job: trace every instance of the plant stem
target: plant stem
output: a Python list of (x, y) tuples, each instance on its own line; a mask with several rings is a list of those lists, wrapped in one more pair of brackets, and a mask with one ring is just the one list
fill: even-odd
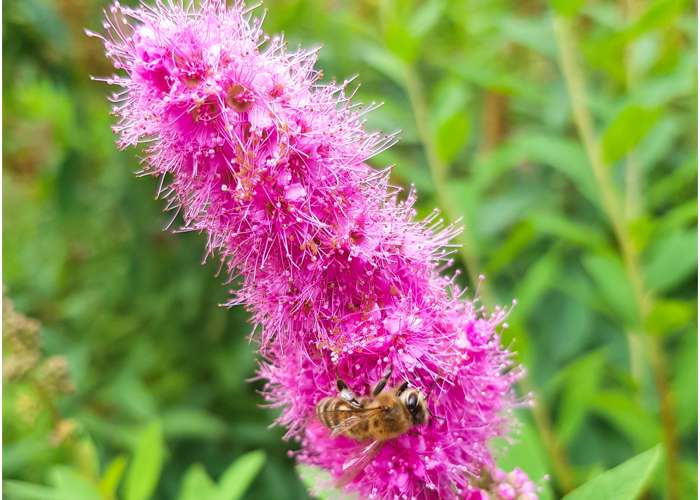
[[(446, 183), (448, 179), (448, 167), (438, 156), (432, 134), (428, 126), (428, 118), (427, 106), (419, 76), (413, 68), (406, 68), (405, 80), (407, 93), (411, 104), (419, 136), (423, 145), (439, 202), (449, 219), (454, 221), (460, 216), (459, 212), (452, 204), (449, 196), (446, 192)], [(532, 394), (534, 399), (533, 414), (535, 424), (552, 461), (555, 476), (563, 489), (568, 492), (575, 487), (573, 472), (567, 461), (565, 454), (558, 442), (549, 417), (549, 412), (543, 399), (537, 396), (529, 381), (526, 374), (518, 384), (523, 394)], [(483, 303), (488, 306), (493, 305), (490, 290), (484, 281), (479, 278), (479, 261), (477, 255), (472, 251), (473, 245), (470, 233), (465, 228), (459, 239), (461, 255), (473, 284), (480, 284), (480, 295)]]
[[(625, 187), (624, 191), (625, 199), (625, 218), (628, 223), (636, 219), (640, 213), (641, 185), (641, 167), (633, 151), (629, 153), (625, 162)], [(628, 331), (626, 332), (630, 357), (630, 366), (632, 375), (638, 386), (641, 386), (644, 369), (644, 349), (640, 332)], [(626, 80), (625, 85), (628, 93), (631, 89), (636, 77), (632, 57), (632, 45), (626, 47), (624, 56), (625, 76)], [(620, 7), (627, 22), (632, 22), (638, 17), (639, 7), (637, 0), (621, 0)]]
[[(638, 253), (628, 232), (623, 207), (609, 173), (610, 169), (603, 159), (598, 141), (595, 136), (592, 118), (586, 104), (585, 80), (576, 56), (575, 40), (568, 20), (555, 15), (553, 19), (555, 36), (559, 51), (560, 63), (570, 98), (574, 122), (584, 146), (602, 197), (603, 209), (611, 225), (620, 250), (627, 274), (632, 285), (639, 314), (639, 335), (644, 336), (643, 326), (652, 306), (653, 297), (644, 287)], [(663, 347), (657, 337), (647, 336), (647, 344), (656, 386), (661, 406), (667, 463), (668, 485), (668, 498), (674, 500), (678, 498), (678, 486), (679, 464), (676, 422), (666, 371)]]
[[(439, 157), (433, 136), (429, 128), (429, 116), (421, 82), (414, 69), (407, 67), (405, 73), (405, 83), (406, 91), (410, 101), (415, 119), (418, 134), (423, 146), (438, 200), (448, 219), (452, 221), (459, 219), (460, 215), (459, 210), (453, 204), (447, 190), (447, 183), (449, 168)], [(493, 305), (493, 299), (490, 289), (480, 277), (478, 270), (480, 266), (479, 259), (474, 250), (474, 244), (469, 227), (465, 224), (457, 239), (460, 246), (459, 250), (464, 265), (474, 287), (479, 286), (479, 292), (482, 302), (487, 305)]]

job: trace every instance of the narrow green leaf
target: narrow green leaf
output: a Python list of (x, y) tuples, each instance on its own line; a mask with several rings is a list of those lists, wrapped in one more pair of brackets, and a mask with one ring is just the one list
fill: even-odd
[(639, 403), (624, 392), (617, 390), (607, 390), (596, 395), (591, 402), (592, 411), (609, 422), (632, 441), (640, 450), (657, 443), (661, 438), (661, 430), (659, 419), (647, 410), (641, 407)]
[(388, 77), (402, 87), (405, 85), (407, 71), (406, 64), (399, 58), (390, 52), (382, 48), (375, 46), (365, 46), (363, 53), (363, 58), (367, 64), (380, 73)]
[(184, 476), (178, 497), (178, 500), (192, 500), (209, 499), (214, 498), (217, 492), (216, 486), (201, 464), (193, 464), (187, 471)]
[(73, 453), (79, 469), (84, 476), (92, 479), (97, 480), (99, 473), (99, 461), (96, 448), (92, 440), (88, 436), (79, 441), (74, 448)]
[(597, 476), (564, 497), (565, 500), (634, 500), (639, 497), (659, 462), (661, 448), (657, 446), (632, 458), (624, 463)]
[[(514, 444), (506, 446), (504, 442), (495, 441), (495, 447), (499, 455), (497, 460), (498, 466), (504, 470), (509, 471), (517, 467), (525, 471), (533, 481), (540, 482), (551, 470), (546, 450), (533, 426), (528, 421), (520, 419), (519, 431), (515, 438)], [(544, 482), (539, 496), (540, 500), (548, 500), (554, 498), (549, 483)]]
[(583, 6), (585, 4), (585, 0), (550, 0), (551, 5), (557, 14), (567, 17), (571, 17), (576, 15)]
[(672, 386), (678, 418), (678, 426), (682, 435), (696, 433), (698, 418), (698, 392), (697, 325), (693, 324), (682, 334), (680, 346), (674, 358), (673, 367), (674, 375), (672, 381)]
[(665, 335), (681, 329), (685, 329), (693, 320), (696, 314), (696, 308), (693, 303), (676, 300), (657, 299), (653, 304), (653, 306), (646, 319), (646, 331), (655, 335)]
[(673, 22), (676, 17), (682, 13), (686, 4), (686, 0), (654, 0), (636, 21), (625, 30), (624, 35), (628, 41), (650, 31), (661, 28), (668, 25)]
[(583, 258), (583, 265), (595, 283), (600, 293), (618, 318), (622, 319), (626, 325), (638, 325), (638, 311), (634, 297), (634, 292), (622, 264), (617, 256), (609, 255), (589, 255)]
[(317, 467), (302, 465), (298, 465), (296, 468), (298, 474), (311, 496), (319, 500), (357, 500), (357, 496), (347, 494), (336, 488), (332, 479), (328, 472)]
[(580, 428), (589, 409), (591, 401), (598, 391), (603, 372), (605, 357), (604, 351), (596, 351), (577, 360), (565, 369), (565, 376), (566, 382), (560, 405), (560, 412), (557, 422), (556, 431), (563, 443), (569, 443)]
[(550, 235), (577, 245), (594, 249), (602, 249), (605, 245), (605, 238), (602, 233), (592, 226), (562, 215), (556, 212), (541, 211), (532, 215), (530, 220), (534, 228), (539, 232)]
[(411, 34), (417, 38), (421, 38), (428, 34), (433, 29), (440, 19), (446, 7), (446, 0), (428, 0), (420, 5), (411, 16), (409, 22), (408, 29)]
[(205, 411), (192, 408), (190, 409), (184, 408), (167, 411), (161, 416), (164, 433), (169, 438), (188, 438), (212, 440), (216, 440), (227, 434), (228, 428), (225, 422)]
[(110, 462), (102, 476), (99, 485), (100, 491), (104, 497), (110, 499), (115, 498), (117, 489), (127, 465), (127, 460), (125, 456), (119, 455)]
[(75, 500), (100, 500), (101, 496), (97, 485), (84, 476), (77, 470), (71, 467), (62, 465), (52, 467), (50, 474), (50, 478), (51, 482), (60, 493), (69, 496)]
[(660, 109), (654, 108), (649, 108), (634, 104), (630, 104), (623, 107), (613, 119), (604, 132), (602, 138), (602, 148), (605, 161), (609, 163), (615, 163), (641, 142), (660, 116)]
[(160, 422), (154, 421), (143, 429), (138, 439), (134, 455), (125, 480), (125, 500), (145, 500), (151, 497), (157, 485), (164, 459), (164, 447), (162, 430)]
[(697, 267), (698, 248), (697, 243), (697, 229), (674, 232), (657, 242), (649, 251), (649, 255), (644, 264), (645, 280), (647, 286), (658, 292), (668, 291), (693, 274)]
[(3, 482), (3, 496), (10, 500), (73, 500), (70, 493), (62, 492), (46, 486), (22, 481), (12, 480), (7, 480)]
[(243, 497), (244, 493), (255, 478), (264, 464), (266, 459), (264, 451), (254, 451), (245, 454), (234, 461), (227, 469), (220, 478), (216, 500), (237, 500)]
[(457, 156), (466, 144), (469, 138), (470, 128), (470, 121), (465, 111), (457, 111), (449, 118), (439, 125), (437, 130), (436, 145), (437, 154), (445, 164), (450, 164)]

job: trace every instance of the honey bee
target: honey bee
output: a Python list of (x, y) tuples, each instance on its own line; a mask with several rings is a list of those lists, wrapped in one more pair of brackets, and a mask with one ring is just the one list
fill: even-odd
[(429, 414), (425, 396), (419, 389), (410, 387), (407, 381), (396, 387), (385, 389), (392, 371), (390, 367), (373, 389), (371, 395), (358, 398), (343, 380), (337, 380), (338, 396), (324, 398), (316, 405), (316, 413), (321, 423), (330, 429), (332, 437), (342, 435), (358, 441), (372, 441), (358, 456), (343, 465), (344, 474), (339, 483), (343, 484), (349, 482), (379, 451), (385, 442), (405, 434), (415, 426), (427, 423)]

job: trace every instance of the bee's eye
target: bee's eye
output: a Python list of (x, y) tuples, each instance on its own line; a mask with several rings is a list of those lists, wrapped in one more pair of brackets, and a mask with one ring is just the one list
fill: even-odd
[(407, 405), (409, 409), (414, 409), (417, 405), (417, 397), (415, 394), (411, 394), (408, 398), (407, 401)]

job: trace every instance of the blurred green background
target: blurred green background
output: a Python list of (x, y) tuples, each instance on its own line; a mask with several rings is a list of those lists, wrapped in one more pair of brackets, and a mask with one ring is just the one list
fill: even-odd
[[(377, 165), (395, 164), (394, 183), (417, 186), (421, 214), (438, 205), (449, 219), (463, 218), (466, 227), (456, 259), (467, 284), (482, 272), (488, 277), (479, 289), (488, 305), (518, 300), (504, 338), (529, 371), (518, 392), (536, 394), (535, 411), (521, 411), (520, 441), (501, 456), (503, 467), (521, 466), (543, 485), (542, 497), (557, 498), (596, 475), (661, 442), (660, 457), (645, 498), (696, 498), (697, 486), (697, 53), (695, 3), (674, 0), (566, 1), (493, 0), (489, 1), (267, 0), (266, 32), (285, 32), (291, 47), (322, 45), (319, 63), (327, 79), (359, 75), (358, 101), (385, 103), (368, 118), (370, 129), (402, 130), (401, 143), (372, 161)], [(247, 383), (257, 366), (244, 311), (218, 307), (228, 296), (213, 262), (200, 266), (205, 239), (200, 235), (162, 232), (170, 218), (154, 198), (155, 180), (136, 178), (138, 151), (116, 152), (106, 97), (111, 89), (88, 78), (111, 73), (98, 42), (83, 35), (83, 27), (98, 29), (106, 2), (85, 0), (6, 0), (3, 4), (3, 281), (8, 302), (4, 303), (3, 473), (7, 498), (181, 498), (306, 498), (279, 428), (268, 428), (276, 412), (260, 408), (259, 383)]]

